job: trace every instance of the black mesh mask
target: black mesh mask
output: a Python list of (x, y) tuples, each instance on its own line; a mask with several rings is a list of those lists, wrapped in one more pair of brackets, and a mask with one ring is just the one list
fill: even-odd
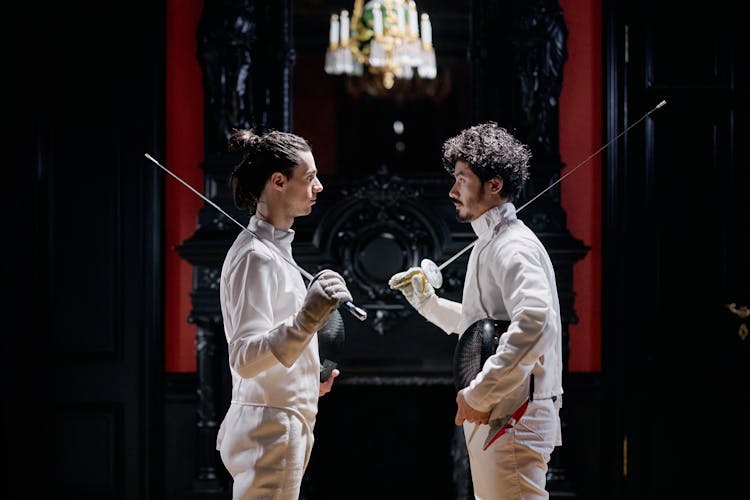
[(468, 327), (459, 339), (454, 354), (453, 366), (454, 370), (454, 381), (457, 392), (468, 386), (481, 370), (486, 360), (496, 352), (501, 334), (506, 332), (510, 322), (485, 318), (477, 321)]
[(343, 319), (338, 309), (334, 309), (327, 320), (318, 332), (318, 343), (320, 362), (320, 381), (325, 382), (331, 375), (333, 369), (337, 367), (343, 348), (345, 331)]

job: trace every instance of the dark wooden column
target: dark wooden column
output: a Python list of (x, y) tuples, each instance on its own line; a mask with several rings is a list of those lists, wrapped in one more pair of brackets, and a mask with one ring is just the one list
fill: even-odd
[[(227, 187), (230, 170), (238, 159), (233, 155), (225, 153), (227, 140), (235, 128), (251, 128), (260, 133), (270, 129), (287, 131), (291, 129), (292, 75), (294, 56), (292, 36), (291, 1), (206, 0), (197, 32), (197, 54), (202, 70), (205, 99), (205, 127), (204, 194), (234, 218), (244, 224), (248, 217), (234, 209)], [(178, 249), (179, 254), (193, 266), (192, 308), (189, 320), (197, 325), (196, 351), (198, 380), (196, 418), (197, 435), (196, 466), (193, 491), (196, 496), (224, 498), (229, 494), (229, 478), (214, 447), (218, 428), (229, 401), (231, 384), (226, 363), (226, 349), (219, 300), (219, 277), (224, 256), (240, 228), (211, 205), (205, 204), (200, 210), (198, 228)]]

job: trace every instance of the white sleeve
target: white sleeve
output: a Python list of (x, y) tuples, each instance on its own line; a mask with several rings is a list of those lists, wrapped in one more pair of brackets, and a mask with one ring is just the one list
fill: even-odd
[(433, 295), (428, 299), (424, 305), (419, 311), (423, 317), (443, 330), (448, 334), (455, 333), (459, 323), (461, 316), (462, 307), (461, 303), (438, 297), (437, 295)]
[(227, 296), (223, 298), (226, 311), (231, 320), (225, 323), (228, 338), (229, 364), (242, 378), (250, 378), (279, 363), (270, 348), (270, 333), (284, 324), (291, 325), (292, 315), (281, 324), (274, 324), (274, 298), (277, 294), (278, 284), (276, 276), (278, 271), (272, 258), (251, 250), (235, 263), (227, 278)]

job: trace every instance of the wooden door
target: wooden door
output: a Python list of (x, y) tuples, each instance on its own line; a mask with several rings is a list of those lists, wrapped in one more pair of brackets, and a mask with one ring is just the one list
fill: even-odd
[(608, 152), (605, 176), (604, 282), (604, 367), (610, 423), (605, 439), (613, 451), (608, 462), (613, 498), (731, 498), (739, 492), (743, 465), (728, 457), (748, 449), (750, 426), (739, 405), (750, 397), (750, 340), (748, 336), (750, 297), (750, 165), (748, 161), (747, 72), (740, 44), (744, 38), (739, 17), (730, 1), (645, 1), (610, 1), (605, 7), (606, 134), (611, 139), (663, 100), (668, 103), (626, 134)]
[(7, 18), (10, 32), (8, 78), (13, 84), (5, 99), (11, 115), (6, 120), (9, 182), (4, 186), (7, 210), (3, 273), (6, 332), (2, 379), (10, 388), (3, 397), (5, 468), (19, 497), (139, 499), (162, 498), (161, 421), (163, 354), (161, 275), (161, 176), (143, 156), (148, 151), (158, 156), (163, 118), (163, 76), (164, 28), (163, 3), (53, 2), (28, 2)]

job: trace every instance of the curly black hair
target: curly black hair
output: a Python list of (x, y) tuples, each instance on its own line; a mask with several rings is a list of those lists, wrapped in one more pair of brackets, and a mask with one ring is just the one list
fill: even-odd
[(467, 163), (472, 171), (484, 182), (495, 177), (500, 177), (503, 181), (501, 195), (512, 201), (521, 190), (529, 176), (529, 161), (531, 157), (531, 152), (529, 148), (496, 123), (491, 121), (465, 129), (455, 136), (446, 140), (443, 146), (443, 156), (442, 161), (445, 169), (452, 174), (458, 161), (463, 161)]
[(256, 135), (252, 130), (246, 129), (234, 130), (229, 140), (228, 149), (232, 152), (242, 153), (242, 160), (234, 167), (229, 180), (234, 202), (238, 208), (249, 210), (251, 214), (255, 212), (260, 195), (268, 179), (276, 172), (280, 172), (286, 176), (291, 177), (293, 169), (300, 161), (300, 153), (312, 151), (309, 143), (303, 138), (291, 133), (275, 131), (270, 131), (262, 135)]

